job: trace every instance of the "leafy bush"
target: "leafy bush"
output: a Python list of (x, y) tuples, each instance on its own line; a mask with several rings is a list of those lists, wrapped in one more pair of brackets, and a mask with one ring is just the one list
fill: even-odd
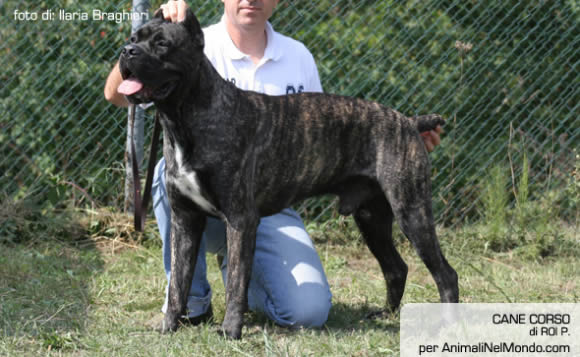
[[(580, 256), (580, 245), (572, 239), (563, 239), (567, 236), (571, 237), (573, 228), (568, 228), (558, 217), (558, 207), (557, 200), (561, 198), (549, 191), (544, 191), (542, 198), (534, 201), (529, 201), (527, 196), (531, 193), (527, 176), (528, 162), (524, 154), (522, 164), (522, 174), (519, 181), (510, 181), (508, 174), (510, 168), (495, 165), (482, 184), (485, 188), (482, 194), (482, 214), (484, 218), (478, 226), (481, 236), (486, 248), (498, 252), (513, 251), (517, 254), (530, 259), (540, 259), (550, 256)], [(515, 199), (515, 205), (510, 205), (509, 195)], [(565, 192), (561, 190), (555, 192)]]

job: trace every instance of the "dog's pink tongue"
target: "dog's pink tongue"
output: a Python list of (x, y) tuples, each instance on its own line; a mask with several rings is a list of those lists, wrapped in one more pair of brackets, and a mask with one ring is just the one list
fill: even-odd
[(136, 79), (125, 79), (119, 86), (117, 90), (120, 93), (126, 95), (131, 95), (137, 92), (142, 89), (143, 85), (141, 82)]

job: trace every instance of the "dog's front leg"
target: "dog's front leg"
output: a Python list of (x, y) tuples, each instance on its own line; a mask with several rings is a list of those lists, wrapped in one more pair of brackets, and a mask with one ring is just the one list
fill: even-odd
[(205, 227), (206, 215), (194, 206), (186, 203), (180, 204), (182, 200), (173, 198), (171, 206), (171, 272), (168, 296), (168, 305), (164, 320), (162, 332), (171, 332), (176, 330), (179, 326), (179, 320), (186, 316), (187, 300), (191, 285), (203, 231)]
[(234, 218), (226, 222), (227, 228), (228, 262), (227, 266), (226, 293), (226, 313), (222, 327), (224, 332), (227, 337), (235, 339), (240, 339), (243, 322), (243, 314), (247, 309), (247, 295), (254, 254), (256, 235), (259, 218), (257, 215), (254, 217), (245, 217), (238, 219)]

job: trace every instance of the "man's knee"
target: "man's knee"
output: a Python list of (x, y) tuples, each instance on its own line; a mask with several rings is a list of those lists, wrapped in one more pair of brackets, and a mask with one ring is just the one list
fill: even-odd
[(277, 324), (288, 327), (322, 327), (327, 320), (331, 306), (331, 296), (329, 291), (320, 287), (314, 287), (316, 288), (299, 289), (300, 291), (288, 302), (286, 306), (271, 309), (270, 313), (275, 316), (271, 316)]
[(307, 301), (303, 301), (303, 305), (297, 307), (296, 316), (296, 325), (306, 327), (322, 327), (327, 320), (331, 306), (331, 301), (330, 297), (326, 295), (323, 295), (316, 298), (311, 298)]

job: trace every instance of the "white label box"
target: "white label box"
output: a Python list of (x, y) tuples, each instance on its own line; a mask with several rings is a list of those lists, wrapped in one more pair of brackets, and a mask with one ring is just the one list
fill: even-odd
[(572, 303), (508, 303), (446, 304), (432, 303), (434, 304), (405, 304), (401, 311), (400, 345), (402, 357), (473, 356), (477, 357), (506, 356), (544, 356), (557, 357), (580, 356), (580, 304)]

